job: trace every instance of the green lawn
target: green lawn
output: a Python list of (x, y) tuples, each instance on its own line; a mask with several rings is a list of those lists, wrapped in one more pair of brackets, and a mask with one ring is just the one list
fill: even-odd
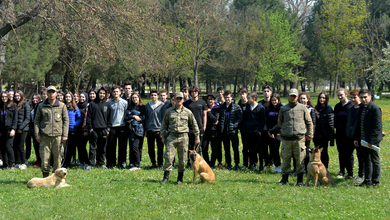
[[(192, 185), (192, 171), (185, 172), (183, 185), (176, 185), (177, 169), (172, 172), (169, 183), (165, 185), (160, 184), (163, 174), (161, 170), (147, 170), (150, 164), (145, 140), (143, 151), (142, 170), (131, 172), (127, 170), (113, 169), (109, 170), (95, 169), (88, 171), (75, 168), (69, 169), (67, 181), (72, 187), (59, 189), (49, 188), (38, 188), (30, 189), (26, 187), (27, 181), (34, 177), (41, 177), (40, 170), (29, 165), (27, 170), (0, 170), (0, 219), (153, 219), (280, 219), (284, 218), (303, 219), (387, 219), (390, 214), (389, 205), (390, 167), (389, 134), (384, 140), (381, 144), (382, 149), (380, 154), (382, 169), (381, 187), (373, 189), (356, 187), (354, 182), (335, 179), (335, 185), (331, 187), (294, 187), (296, 177), (290, 177), (290, 184), (285, 186), (276, 185), (282, 175), (270, 173), (270, 169), (261, 174), (250, 171), (229, 171), (215, 168), (216, 184), (198, 184)], [(384, 131), (389, 132), (390, 128), (389, 118), (390, 106), (390, 101), (375, 101), (382, 108)], [(329, 170), (335, 176), (338, 171), (337, 151), (336, 147), (329, 147), (330, 161)], [(332, 107), (338, 100), (331, 100)], [(30, 164), (34, 162), (36, 158), (30, 158)]]

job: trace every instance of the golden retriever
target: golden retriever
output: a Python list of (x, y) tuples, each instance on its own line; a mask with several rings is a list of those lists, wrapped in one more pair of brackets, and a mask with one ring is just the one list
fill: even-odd
[(72, 186), (70, 185), (65, 183), (65, 179), (67, 174), (67, 169), (65, 168), (58, 168), (55, 172), (54, 174), (45, 178), (34, 178), (30, 180), (27, 184), (28, 189), (29, 188), (38, 187), (53, 187), (58, 188)]

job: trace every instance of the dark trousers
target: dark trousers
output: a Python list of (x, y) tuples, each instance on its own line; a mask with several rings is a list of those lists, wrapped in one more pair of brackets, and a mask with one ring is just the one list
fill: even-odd
[[(131, 135), (131, 131), (129, 127), (129, 125), (130, 124), (126, 123), (125, 130), (124, 144), (125, 144), (127, 150), (127, 147), (128, 145), (130, 150), (132, 145)], [(131, 151), (129, 151), (129, 157), (130, 159), (129, 164), (134, 164), (133, 160), (132, 162), (131, 160), (132, 156), (131, 155)]]
[[(274, 134), (275, 138), (269, 138), (270, 142), (270, 146), (272, 146), (271, 151), (271, 159), (272, 159), (274, 164), (276, 167), (281, 166), (281, 161), (279, 151), (281, 143), (281, 135), (279, 134)], [(265, 135), (269, 135), (267, 133), (261, 134)]]
[(219, 132), (217, 132), (217, 155), (216, 155), (218, 163), (222, 164), (222, 141), (223, 143), (222, 134)]
[(363, 177), (364, 173), (364, 158), (362, 152), (362, 146), (356, 147), (353, 142), (355, 141), (351, 139), (348, 139), (346, 144), (345, 150), (343, 154), (345, 162), (345, 166), (348, 176), (353, 176), (354, 160), (353, 151), (356, 149), (358, 161), (358, 175), (359, 177)]
[(10, 137), (10, 132), (8, 130), (4, 130), (0, 131), (0, 143), (1, 151), (3, 162), (3, 168), (12, 167), (15, 161), (14, 156), (14, 152), (12, 146), (14, 138), (15, 137)]
[(320, 146), (320, 148), (324, 148), (323, 149), (321, 153), (321, 160), (325, 167), (328, 168), (329, 161), (328, 146), (328, 140), (322, 135), (315, 135), (313, 140), (315, 147)]
[(228, 134), (225, 132), (222, 133), (222, 138), (224, 147), (225, 155), (225, 160), (228, 165), (231, 165), (232, 160), (231, 162), (230, 142), (232, 145), (234, 156), (235, 165), (239, 165), (240, 160), (239, 155), (239, 151), (238, 147), (239, 143), (238, 135), (233, 133), (234, 134)]
[[(369, 184), (374, 183), (379, 183), (380, 181), (381, 169), (379, 155), (377, 151), (370, 149), (366, 147), (362, 147), (362, 152), (364, 159), (365, 180), (364, 181)], [(379, 145), (375, 145), (378, 146), (379, 148)]]
[(262, 157), (258, 159), (260, 159), (260, 167), (263, 167), (263, 162), (264, 164), (264, 166), (272, 166), (273, 163), (271, 154), (272, 150), (272, 146), (273, 147), (271, 143), (272, 143), (268, 134), (268, 131), (263, 129), (261, 137), (261, 141)]
[(24, 144), (28, 133), (27, 131), (22, 131), (22, 133), (15, 132), (15, 135), (13, 147), (15, 159), (15, 164), (20, 164), (25, 163), (26, 157), (24, 148)]
[(110, 167), (114, 167), (117, 165), (116, 161), (117, 143), (118, 143), (118, 166), (119, 168), (122, 163), (126, 163), (127, 150), (127, 146), (125, 141), (126, 139), (125, 126), (121, 127), (112, 127), (110, 130), (108, 138), (108, 143), (106, 148), (107, 166)]
[(132, 145), (130, 149), (130, 157), (131, 155), (130, 161), (132, 161), (134, 165), (135, 166), (140, 168), (141, 167), (140, 162), (141, 164), (142, 152), (143, 142), (144, 138), (143, 136), (139, 136), (135, 134), (133, 134), (134, 136), (134, 141), (132, 141)]
[[(254, 133), (246, 133), (247, 141), (248, 146), (249, 144), (250, 163), (251, 168), (252, 167), (257, 166), (259, 158), (262, 158), (263, 156), (263, 152), (261, 146), (261, 134), (257, 132), (252, 132)], [(264, 166), (263, 163), (260, 163), (260, 169), (263, 169)]]
[(96, 159), (96, 166), (101, 166), (105, 164), (106, 151), (107, 137), (107, 130), (105, 129), (93, 129), (93, 130), (90, 134), (90, 144), (89, 159), (89, 163), (92, 167), (95, 163), (95, 157)]
[(76, 131), (71, 132), (71, 130), (68, 134), (68, 139), (66, 143), (66, 145), (64, 145), (66, 149), (64, 149), (65, 153), (64, 163), (64, 167), (69, 167), (71, 160), (73, 155), (76, 155), (76, 147), (77, 135)]
[[(206, 131), (203, 136), (202, 145), (202, 152), (204, 160), (208, 163), (210, 167), (214, 167), (217, 157), (218, 153), (219, 155), (218, 148), (218, 142), (217, 131)], [(211, 150), (212, 148), (211, 157), (211, 161), (209, 158), (209, 152), (208, 154), (209, 147), (209, 143), (211, 143)]]
[(78, 151), (79, 160), (81, 164), (88, 164), (88, 153), (86, 147), (87, 143), (89, 139), (88, 135), (86, 136), (84, 136), (84, 132), (79, 132), (77, 136), (76, 146)]
[(346, 158), (343, 154), (345, 153), (345, 148), (347, 147), (347, 143), (346, 132), (338, 131), (337, 134), (336, 139), (336, 143), (338, 152), (339, 166), (339, 173), (345, 174), (346, 163), (348, 163), (348, 159), (347, 161)]
[(27, 161), (30, 158), (31, 154), (32, 144), (31, 140), (32, 136), (30, 132), (27, 132), (27, 135), (25, 141), (25, 157)]
[(162, 167), (163, 163), (164, 144), (162, 142), (162, 138), (159, 136), (161, 135), (159, 131), (153, 131), (149, 130), (148, 132), (147, 130), (147, 136), (148, 152), (152, 165), (156, 165), (155, 146), (155, 141), (157, 144), (157, 162), (159, 166), (161, 165)]
[(243, 166), (248, 167), (249, 164), (250, 152), (246, 134), (244, 130), (240, 130), (241, 134), (241, 138), (243, 147), (242, 151), (243, 157)]

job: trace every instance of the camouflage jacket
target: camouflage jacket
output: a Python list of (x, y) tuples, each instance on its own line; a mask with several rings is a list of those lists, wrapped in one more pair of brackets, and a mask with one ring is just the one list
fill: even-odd
[(183, 109), (176, 109), (176, 107), (171, 107), (166, 111), (162, 122), (161, 130), (162, 137), (166, 139), (169, 135), (171, 133), (179, 134), (182, 133), (188, 133), (189, 129), (188, 125), (190, 124), (191, 125), (194, 132), (194, 134), (197, 140), (199, 137), (199, 129), (197, 125), (197, 123), (193, 114), (190, 110), (184, 107), (181, 108)]

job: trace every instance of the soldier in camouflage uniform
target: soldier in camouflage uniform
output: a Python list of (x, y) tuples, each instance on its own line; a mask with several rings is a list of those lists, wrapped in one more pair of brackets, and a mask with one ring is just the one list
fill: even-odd
[[(298, 89), (290, 89), (288, 99), (289, 103), (281, 108), (278, 118), (278, 124), (281, 128), (281, 135), (282, 141), (281, 154), (283, 161), (281, 169), (282, 169), (282, 179), (279, 183), (279, 185), (283, 185), (288, 183), (288, 176), (291, 169), (291, 160), (292, 156), (295, 159), (296, 163), (295, 165), (297, 174), (297, 185), (302, 187), (303, 183), (304, 163), (304, 159), (306, 154), (306, 150), (305, 141), (313, 139), (313, 125), (312, 120), (310, 114), (305, 106), (297, 102), (298, 98)], [(308, 136), (305, 135), (308, 130)]]
[(188, 109), (182, 106), (184, 101), (182, 92), (177, 92), (175, 98), (175, 106), (168, 109), (165, 114), (163, 120), (161, 128), (162, 140), (166, 147), (166, 150), (164, 154), (165, 163), (164, 166), (164, 177), (162, 181), (163, 184), (167, 183), (172, 166), (173, 161), (175, 156), (175, 149), (177, 149), (179, 161), (178, 169), (178, 173), (177, 184), (181, 184), (183, 181), (183, 176), (185, 168), (185, 163), (187, 160), (188, 146), (188, 142), (189, 138), (188, 135), (189, 129), (188, 124), (191, 125), (194, 132), (195, 138), (195, 145), (200, 144), (199, 135), (199, 129), (193, 113)]

